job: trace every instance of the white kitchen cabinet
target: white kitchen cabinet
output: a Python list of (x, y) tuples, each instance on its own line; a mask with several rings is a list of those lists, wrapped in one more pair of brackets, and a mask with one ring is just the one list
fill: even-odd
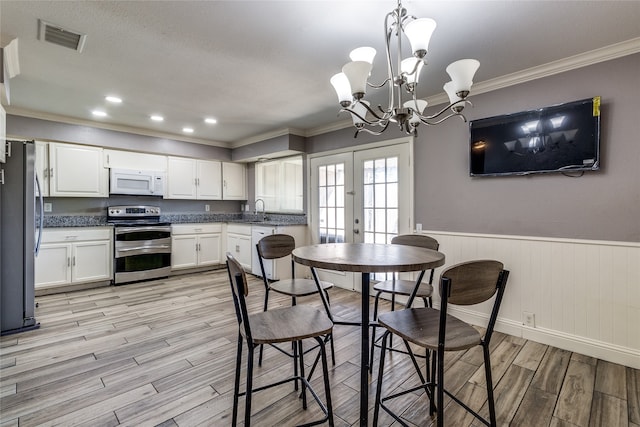
[(112, 244), (113, 230), (109, 227), (85, 227), (81, 228), (44, 229), (40, 251), (35, 260), (35, 289), (66, 285), (111, 280), (113, 259)]
[(104, 152), (104, 167), (118, 169), (143, 170), (163, 172), (166, 172), (167, 168), (167, 156), (144, 153), (121, 150), (105, 149)]
[(294, 156), (286, 158), (257, 163), (255, 169), (255, 195), (256, 199), (262, 199), (265, 203), (265, 210), (272, 212), (303, 212), (303, 161), (302, 156)]
[[(47, 142), (43, 141), (35, 141), (35, 171), (38, 177), (40, 185), (40, 189), (43, 197), (49, 197), (49, 155), (48, 151), (49, 147)], [(38, 195), (38, 191), (36, 187), (36, 195)]]
[(103, 165), (103, 148), (87, 146), (49, 142), (49, 195), (53, 197), (108, 197), (108, 171)]
[(251, 239), (251, 225), (247, 224), (227, 224), (226, 237), (226, 252), (229, 252), (241, 265), (245, 270), (251, 272), (252, 268), (252, 251), (253, 251)]
[(170, 199), (189, 199), (220, 200), (222, 197), (222, 185), (221, 162), (217, 161), (190, 159), (191, 158), (167, 157), (167, 190), (165, 198)]
[(177, 224), (172, 226), (172, 269), (180, 269), (200, 267), (222, 264), (224, 263), (222, 255), (222, 224)]
[(241, 163), (236, 163), (222, 162), (222, 200), (247, 200), (247, 181), (246, 177), (247, 173), (245, 164)]
[(222, 199), (222, 185), (221, 162), (217, 161), (211, 161), (197, 160), (197, 186), (196, 199), (212, 200), (218, 200)]

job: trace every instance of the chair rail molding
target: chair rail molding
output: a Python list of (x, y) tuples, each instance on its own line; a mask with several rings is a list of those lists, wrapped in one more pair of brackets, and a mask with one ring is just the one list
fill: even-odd
[[(640, 331), (636, 328), (640, 321), (640, 243), (465, 233), (438, 231), (422, 231), (440, 241), (440, 251), (446, 255), (446, 265), (436, 270), (436, 278), (446, 266), (474, 259), (496, 259), (501, 261), (511, 273), (496, 326), (498, 331), (631, 367), (640, 369)], [(481, 326), (486, 325), (490, 306), (481, 305), (477, 307), (455, 307), (451, 312), (465, 321)], [(535, 314), (535, 325), (524, 325), (523, 312)], [(439, 297), (435, 291), (434, 305), (439, 307)]]

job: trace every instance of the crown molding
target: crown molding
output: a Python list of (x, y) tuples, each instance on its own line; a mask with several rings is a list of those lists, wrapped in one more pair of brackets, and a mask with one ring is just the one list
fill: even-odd
[[(479, 94), (501, 89), (550, 76), (630, 55), (640, 53), (640, 37), (636, 38), (558, 60), (524, 70), (474, 84), (473, 89), (473, 94)], [(352, 120), (333, 123), (329, 125), (311, 129), (307, 131), (306, 136), (308, 137), (339, 130), (352, 126)], [(445, 93), (426, 97), (429, 106), (448, 103), (449, 99)]]
[(640, 37), (569, 57), (517, 72), (481, 82), (474, 86), (474, 94), (484, 93), (496, 90), (565, 72), (630, 55), (635, 54), (640, 52)]
[(231, 148), (230, 143), (194, 138), (186, 137), (179, 135), (154, 131), (147, 129), (126, 126), (79, 119), (61, 115), (50, 114), (37, 111), (6, 106), (7, 114), (38, 119), (96, 128), (107, 130), (136, 134), (146, 136), (198, 144), (227, 148)]

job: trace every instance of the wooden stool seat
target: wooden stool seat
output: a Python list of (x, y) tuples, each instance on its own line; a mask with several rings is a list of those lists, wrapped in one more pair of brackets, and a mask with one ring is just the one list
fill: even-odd
[[(318, 292), (318, 287), (313, 279), (294, 279), (289, 280), (285, 279), (270, 283), (269, 286), (272, 291), (293, 297), (302, 297), (317, 294)], [(333, 284), (328, 282), (321, 281), (320, 286), (324, 291), (333, 288)]]
[(305, 305), (298, 305), (296, 306), (273, 309), (266, 312), (255, 313), (248, 316), (252, 327), (252, 336), (254, 344), (266, 344), (296, 341), (308, 338), (325, 335), (331, 333), (333, 324), (326, 314), (315, 308)]
[[(410, 296), (413, 292), (416, 286), (415, 280), (388, 280), (386, 281), (380, 282), (375, 285), (372, 290), (385, 293), (393, 293), (397, 295)], [(415, 296), (419, 298), (430, 298), (433, 292), (433, 286), (427, 283), (421, 283), (417, 291)]]
[[(396, 335), (409, 342), (430, 350), (437, 350), (440, 315), (440, 311), (432, 308), (412, 308), (389, 313), (381, 314), (378, 319), (380, 325), (386, 328)], [(472, 326), (451, 315), (447, 315), (446, 322), (446, 334), (444, 346), (444, 351), (455, 351), (467, 349), (481, 344), (482, 337), (479, 331)]]

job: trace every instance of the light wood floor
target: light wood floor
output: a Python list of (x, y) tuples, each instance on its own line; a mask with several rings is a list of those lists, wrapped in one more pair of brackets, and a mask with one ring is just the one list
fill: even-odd
[[(230, 424), (237, 327), (225, 269), (214, 272), (176, 277), (164, 280), (38, 297), (37, 319), (43, 326), (38, 330), (1, 338), (0, 424), (4, 426), (71, 425), (104, 426), (126, 425), (131, 426), (225, 426)], [(498, 333), (492, 343), (492, 359), (499, 424), (525, 426), (640, 426), (640, 371)], [(332, 392), (337, 426), (355, 425), (358, 421), (359, 357), (359, 328), (335, 326), (336, 366), (331, 369)], [(315, 405), (304, 411), (290, 384), (255, 395), (252, 422), (257, 426), (286, 426), (314, 419), (319, 413)], [(486, 413), (481, 352), (472, 350), (448, 356), (445, 378), (449, 388), (468, 399), (473, 407)], [(396, 404), (408, 423), (418, 426), (432, 425), (426, 409), (428, 403), (424, 394), (411, 394)], [(287, 375), (291, 372), (290, 360), (273, 349), (267, 349), (262, 369), (257, 369), (257, 384)], [(409, 377), (413, 369), (405, 356), (395, 353), (390, 357), (384, 385), (390, 389), (414, 385)], [(343, 318), (358, 319), (359, 294), (335, 289), (331, 293), (332, 309)], [(446, 410), (446, 424), (450, 426), (480, 425), (452, 403)], [(253, 310), (261, 309), (264, 288), (256, 279), (249, 299)], [(323, 397), (320, 371), (315, 373), (313, 383)], [(289, 304), (288, 300), (273, 296), (272, 306)], [(391, 418), (383, 416), (381, 425), (391, 425)], [(372, 408), (375, 386), (375, 374), (370, 400)], [(303, 302), (318, 303), (315, 298)]]

